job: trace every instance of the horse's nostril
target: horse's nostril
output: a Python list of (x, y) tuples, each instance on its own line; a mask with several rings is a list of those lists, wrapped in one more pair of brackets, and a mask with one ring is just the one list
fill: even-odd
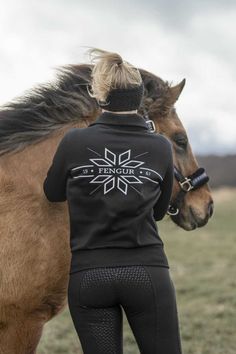
[(213, 213), (214, 207), (214, 205), (212, 201), (208, 204), (208, 213), (209, 217), (211, 217)]

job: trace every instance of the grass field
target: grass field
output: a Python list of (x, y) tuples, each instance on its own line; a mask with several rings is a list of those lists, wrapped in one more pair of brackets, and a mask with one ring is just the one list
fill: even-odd
[[(171, 276), (175, 284), (179, 316), (182, 344), (184, 354), (236, 354), (236, 339), (235, 335), (236, 325), (236, 232), (236, 189), (222, 189), (214, 192), (215, 212), (208, 225), (203, 228), (188, 232), (176, 227), (173, 223), (166, 220), (159, 225), (160, 234), (165, 244), (165, 250), (169, 260)], [(83, 354), (67, 307), (64, 311), (45, 325), (43, 334), (36, 354)], [(124, 354), (138, 354), (139, 352), (132, 333), (124, 316)]]

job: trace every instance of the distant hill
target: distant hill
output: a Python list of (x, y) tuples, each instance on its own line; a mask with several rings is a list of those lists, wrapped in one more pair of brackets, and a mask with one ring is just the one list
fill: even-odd
[(208, 155), (205, 156), (197, 156), (197, 160), (200, 166), (205, 168), (210, 178), (210, 185), (213, 189), (221, 186), (225, 186), (236, 187), (236, 155), (226, 155), (224, 156)]

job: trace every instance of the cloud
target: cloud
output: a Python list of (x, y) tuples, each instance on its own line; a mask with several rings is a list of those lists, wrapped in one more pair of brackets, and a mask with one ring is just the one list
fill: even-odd
[(1, 8), (0, 19), (0, 76), (2, 84), (0, 88), (0, 103), (4, 103), (37, 83), (53, 79), (54, 75), (53, 67), (69, 63), (79, 63), (87, 61), (84, 46), (94, 46), (118, 52), (132, 64), (150, 71), (166, 80), (177, 83), (186, 77), (187, 84), (176, 106), (178, 112), (187, 130), (195, 152), (207, 153), (212, 152), (226, 153), (235, 152), (236, 128), (234, 116), (236, 107), (234, 91), (236, 77), (234, 44), (236, 39), (236, 5), (234, 1), (200, 0), (184, 0), (176, 2), (151, 0), (147, 3), (142, 1), (112, 1), (104, 0), (99, 2), (75, 0), (43, 0), (39, 2), (31, 0), (10, 0), (6, 2), (0, 1)]

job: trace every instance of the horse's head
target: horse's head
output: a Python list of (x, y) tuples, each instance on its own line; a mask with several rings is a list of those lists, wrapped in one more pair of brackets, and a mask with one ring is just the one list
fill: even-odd
[[(141, 74), (145, 85), (145, 95), (142, 106), (140, 110), (145, 109), (148, 113), (149, 119), (153, 120), (159, 133), (163, 134), (171, 141), (173, 149), (174, 164), (183, 176), (189, 176), (199, 169), (197, 161), (193, 154), (187, 135), (186, 131), (181, 122), (174, 107), (175, 102), (177, 101), (185, 85), (185, 79), (177, 85), (172, 87), (158, 77), (144, 70), (140, 69)], [(186, 230), (192, 230), (198, 227), (204, 226), (212, 215), (213, 211), (213, 202), (209, 187), (206, 183), (198, 188), (182, 194), (181, 198), (175, 198), (179, 195), (180, 185), (176, 178), (172, 195), (172, 201), (176, 201), (178, 209), (177, 215), (171, 215), (172, 220), (178, 225)]]

